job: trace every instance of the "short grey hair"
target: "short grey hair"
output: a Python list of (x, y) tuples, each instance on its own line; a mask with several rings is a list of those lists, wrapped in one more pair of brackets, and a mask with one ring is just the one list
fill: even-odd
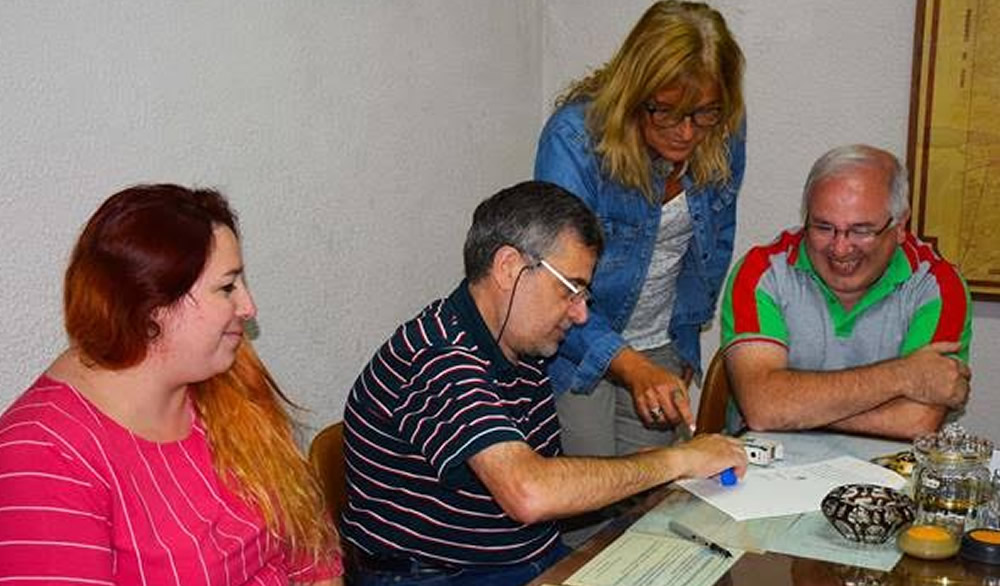
[(859, 167), (867, 167), (885, 170), (888, 174), (889, 210), (894, 224), (901, 222), (910, 210), (908, 194), (910, 189), (906, 170), (892, 153), (868, 145), (854, 144), (837, 147), (826, 152), (813, 165), (807, 179), (802, 193), (801, 212), (803, 222), (808, 219), (809, 202), (814, 186), (821, 181)]
[(571, 230), (584, 246), (592, 249), (599, 256), (603, 248), (603, 237), (599, 221), (592, 211), (576, 196), (554, 184), (538, 181), (526, 181), (505, 189), (480, 203), (474, 212), (472, 224), (467, 235), (464, 247), (464, 265), (466, 278), (472, 284), (489, 275), (495, 253), (503, 246), (511, 246), (536, 262), (551, 253), (560, 235), (566, 230)]

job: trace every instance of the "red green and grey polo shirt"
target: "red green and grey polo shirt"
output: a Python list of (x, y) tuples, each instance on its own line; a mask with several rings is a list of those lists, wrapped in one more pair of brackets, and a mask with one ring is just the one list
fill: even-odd
[(906, 355), (931, 342), (961, 341), (961, 349), (956, 355), (967, 363), (971, 333), (970, 299), (966, 284), (953, 266), (934, 252), (931, 246), (908, 234), (904, 243), (894, 252), (886, 271), (848, 312), (815, 271), (806, 253), (803, 230), (794, 232), (784, 232), (771, 244), (750, 249), (730, 275), (722, 303), (722, 349), (746, 341), (772, 342), (788, 348), (788, 367), (797, 370), (827, 371), (855, 367)]

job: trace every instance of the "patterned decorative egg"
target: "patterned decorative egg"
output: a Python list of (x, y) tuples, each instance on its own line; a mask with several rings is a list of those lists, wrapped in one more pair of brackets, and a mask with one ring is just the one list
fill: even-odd
[(821, 504), (822, 513), (840, 534), (852, 541), (874, 544), (883, 543), (893, 536), (905, 525), (914, 521), (915, 509), (913, 501), (907, 496), (893, 489), (871, 484), (849, 484), (834, 488), (824, 498)]

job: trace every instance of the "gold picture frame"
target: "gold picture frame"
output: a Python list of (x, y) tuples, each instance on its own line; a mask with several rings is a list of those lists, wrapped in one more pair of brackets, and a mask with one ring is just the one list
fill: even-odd
[(974, 299), (1000, 300), (1000, 58), (1000, 2), (977, 0), (919, 0), (917, 4), (908, 152), (907, 159), (910, 176), (912, 213), (911, 228), (918, 237), (933, 244), (942, 255), (957, 266), (967, 280)]

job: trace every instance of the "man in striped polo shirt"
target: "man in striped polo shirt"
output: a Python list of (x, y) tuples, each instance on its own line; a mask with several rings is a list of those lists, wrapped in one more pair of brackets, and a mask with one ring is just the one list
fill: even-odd
[(351, 389), (345, 411), (345, 447), (349, 501), (341, 521), (349, 574), (355, 584), (523, 584), (566, 553), (554, 520), (598, 508), (679, 477), (705, 477), (734, 466), (741, 476), (747, 463), (741, 445), (730, 437), (702, 436), (675, 448), (660, 448), (617, 458), (561, 457), (559, 425), (543, 358), (554, 354), (568, 327), (586, 321), (588, 288), (603, 241), (598, 220), (579, 199), (553, 184), (528, 181), (497, 193), (477, 207), (464, 249), (466, 279), (446, 298), (431, 303), (417, 317), (401, 325), (366, 366)]
[(724, 296), (722, 314), (722, 346), (736, 401), (746, 424), (753, 430), (827, 428), (907, 439), (937, 430), (950, 410), (962, 408), (969, 392), (970, 369), (967, 364), (972, 325), (968, 289), (955, 268), (905, 229), (909, 214), (906, 172), (892, 154), (869, 146), (853, 145), (831, 149), (814, 164), (802, 193), (803, 229), (782, 233), (772, 244), (751, 249), (731, 272)]

